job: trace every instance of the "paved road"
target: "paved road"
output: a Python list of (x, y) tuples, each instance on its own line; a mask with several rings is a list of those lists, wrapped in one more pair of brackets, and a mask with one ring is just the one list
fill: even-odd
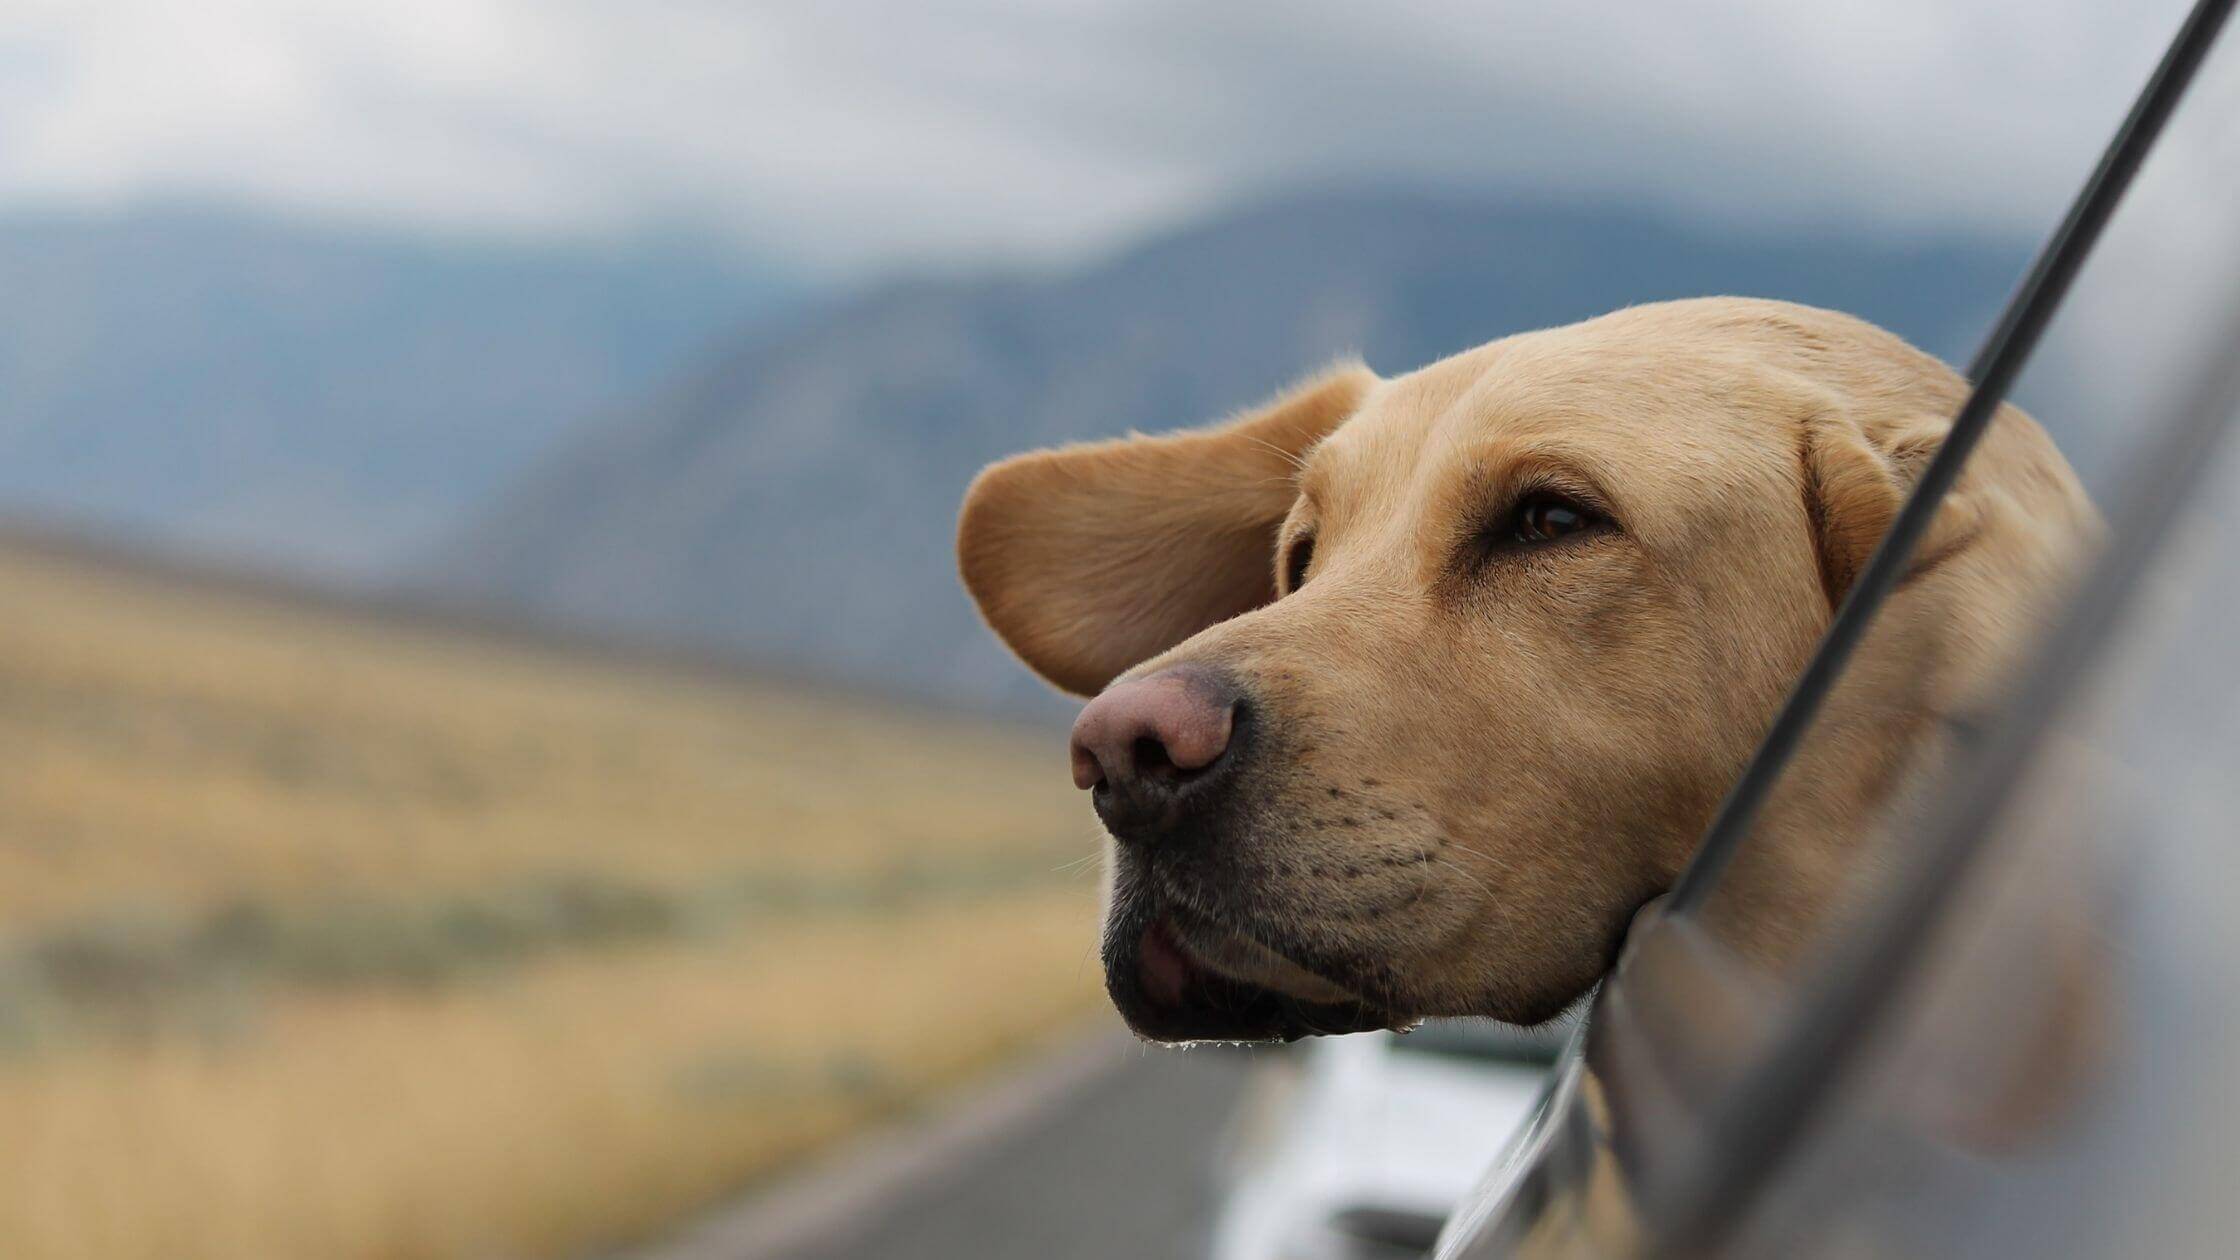
[(905, 1131), (873, 1139), (841, 1157), (714, 1215), (631, 1260), (1198, 1260), (1211, 1214), (1215, 1153), (1250, 1062), (1247, 1051), (1150, 1051), (1116, 1035), (1094, 1037)]

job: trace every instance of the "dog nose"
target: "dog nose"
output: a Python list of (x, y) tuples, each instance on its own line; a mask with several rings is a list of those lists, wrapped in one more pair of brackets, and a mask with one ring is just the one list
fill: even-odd
[(1137, 781), (1175, 780), (1209, 768), (1224, 755), (1231, 737), (1235, 708), (1234, 689), (1203, 667), (1180, 666), (1121, 684), (1096, 697), (1083, 709), (1073, 726), (1071, 753), (1075, 785), (1090, 790), (1102, 784), (1119, 790)]
[(1075, 785), (1093, 791), (1098, 813), (1123, 840), (1169, 820), (1182, 794), (1222, 764), (1232, 742), (1239, 705), (1238, 690), (1223, 674), (1203, 666), (1181, 665), (1120, 684), (1095, 698), (1083, 709), (1072, 728), (1071, 755)]

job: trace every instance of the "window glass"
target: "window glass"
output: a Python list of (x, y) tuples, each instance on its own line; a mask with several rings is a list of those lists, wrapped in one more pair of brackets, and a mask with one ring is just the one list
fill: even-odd
[(1864, 1066), (1837, 1087), (1830, 1113), (1758, 1198), (1744, 1254), (1959, 1254), (2061, 1256), (2216, 1254), (2240, 1233), (2240, 1205), (2229, 1193), (2226, 1150), (2240, 1113), (2229, 1072), (2240, 1059), (2240, 939), (2228, 895), (2240, 870), (2240, 654), (2232, 633), (2240, 608), (2240, 445), (2228, 433), (2202, 495), (2157, 551), (2137, 557), (2150, 570), (2099, 664), (2075, 685), (2083, 697), (2046, 730), (2042, 745), (1892, 1005), (1861, 1024)]
[(2154, 435), (2146, 430), (2213, 356), (2233, 350), (2213, 345), (2240, 266), (2240, 63), (2229, 34), (2199, 74), (2011, 396), (2020, 409), (1995, 420), (1898, 592), (1892, 596), (1703, 912), (1704, 928), (1736, 951), (1770, 1003), (1809, 983), (1819, 960), (1923, 832), (1923, 812), (1937, 798), (1945, 773), (1996, 718), (2021, 668), (2104, 535), (2066, 556), (2032, 545), (2033, 531), (2060, 530), (2059, 497), (2040, 493), (2033, 420), (2100, 510)]

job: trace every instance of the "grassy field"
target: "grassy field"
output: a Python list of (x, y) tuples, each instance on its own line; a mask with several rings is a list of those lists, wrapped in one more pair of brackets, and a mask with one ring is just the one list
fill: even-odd
[(1082, 1018), (1094, 1004), (1092, 834), (1050, 737), (665, 666), (465, 635), (0, 544), (0, 1257), (253, 1258), (572, 1257), (645, 1233), (856, 1125), (906, 1107)]

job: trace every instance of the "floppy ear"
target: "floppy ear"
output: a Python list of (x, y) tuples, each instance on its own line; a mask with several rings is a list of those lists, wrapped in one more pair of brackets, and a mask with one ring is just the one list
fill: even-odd
[(1086, 444), (1016, 456), (983, 470), (966, 494), (959, 525), (958, 550), (962, 580), (994, 632), (1035, 671), (1065, 690), (1083, 695), (1099, 691), (1117, 674), (1206, 628), (1268, 602), (1274, 596), (1273, 551), (1277, 529), (1296, 498), (1295, 464), (1300, 454), (1350, 415), (1377, 377), (1356, 363), (1314, 377), (1256, 411), (1207, 429)]
[[(1814, 535), (1823, 587), (1832, 608), (1841, 602), (1945, 437), (1947, 421), (1923, 416), (1863, 426), (1838, 409), (1815, 410), (1806, 420), (1802, 452), (1805, 509)], [(1971, 533), (1975, 514), (1965, 495), (1956, 488), (1947, 498), (1912, 558), (1912, 568), (1917, 572), (1949, 554)]]

